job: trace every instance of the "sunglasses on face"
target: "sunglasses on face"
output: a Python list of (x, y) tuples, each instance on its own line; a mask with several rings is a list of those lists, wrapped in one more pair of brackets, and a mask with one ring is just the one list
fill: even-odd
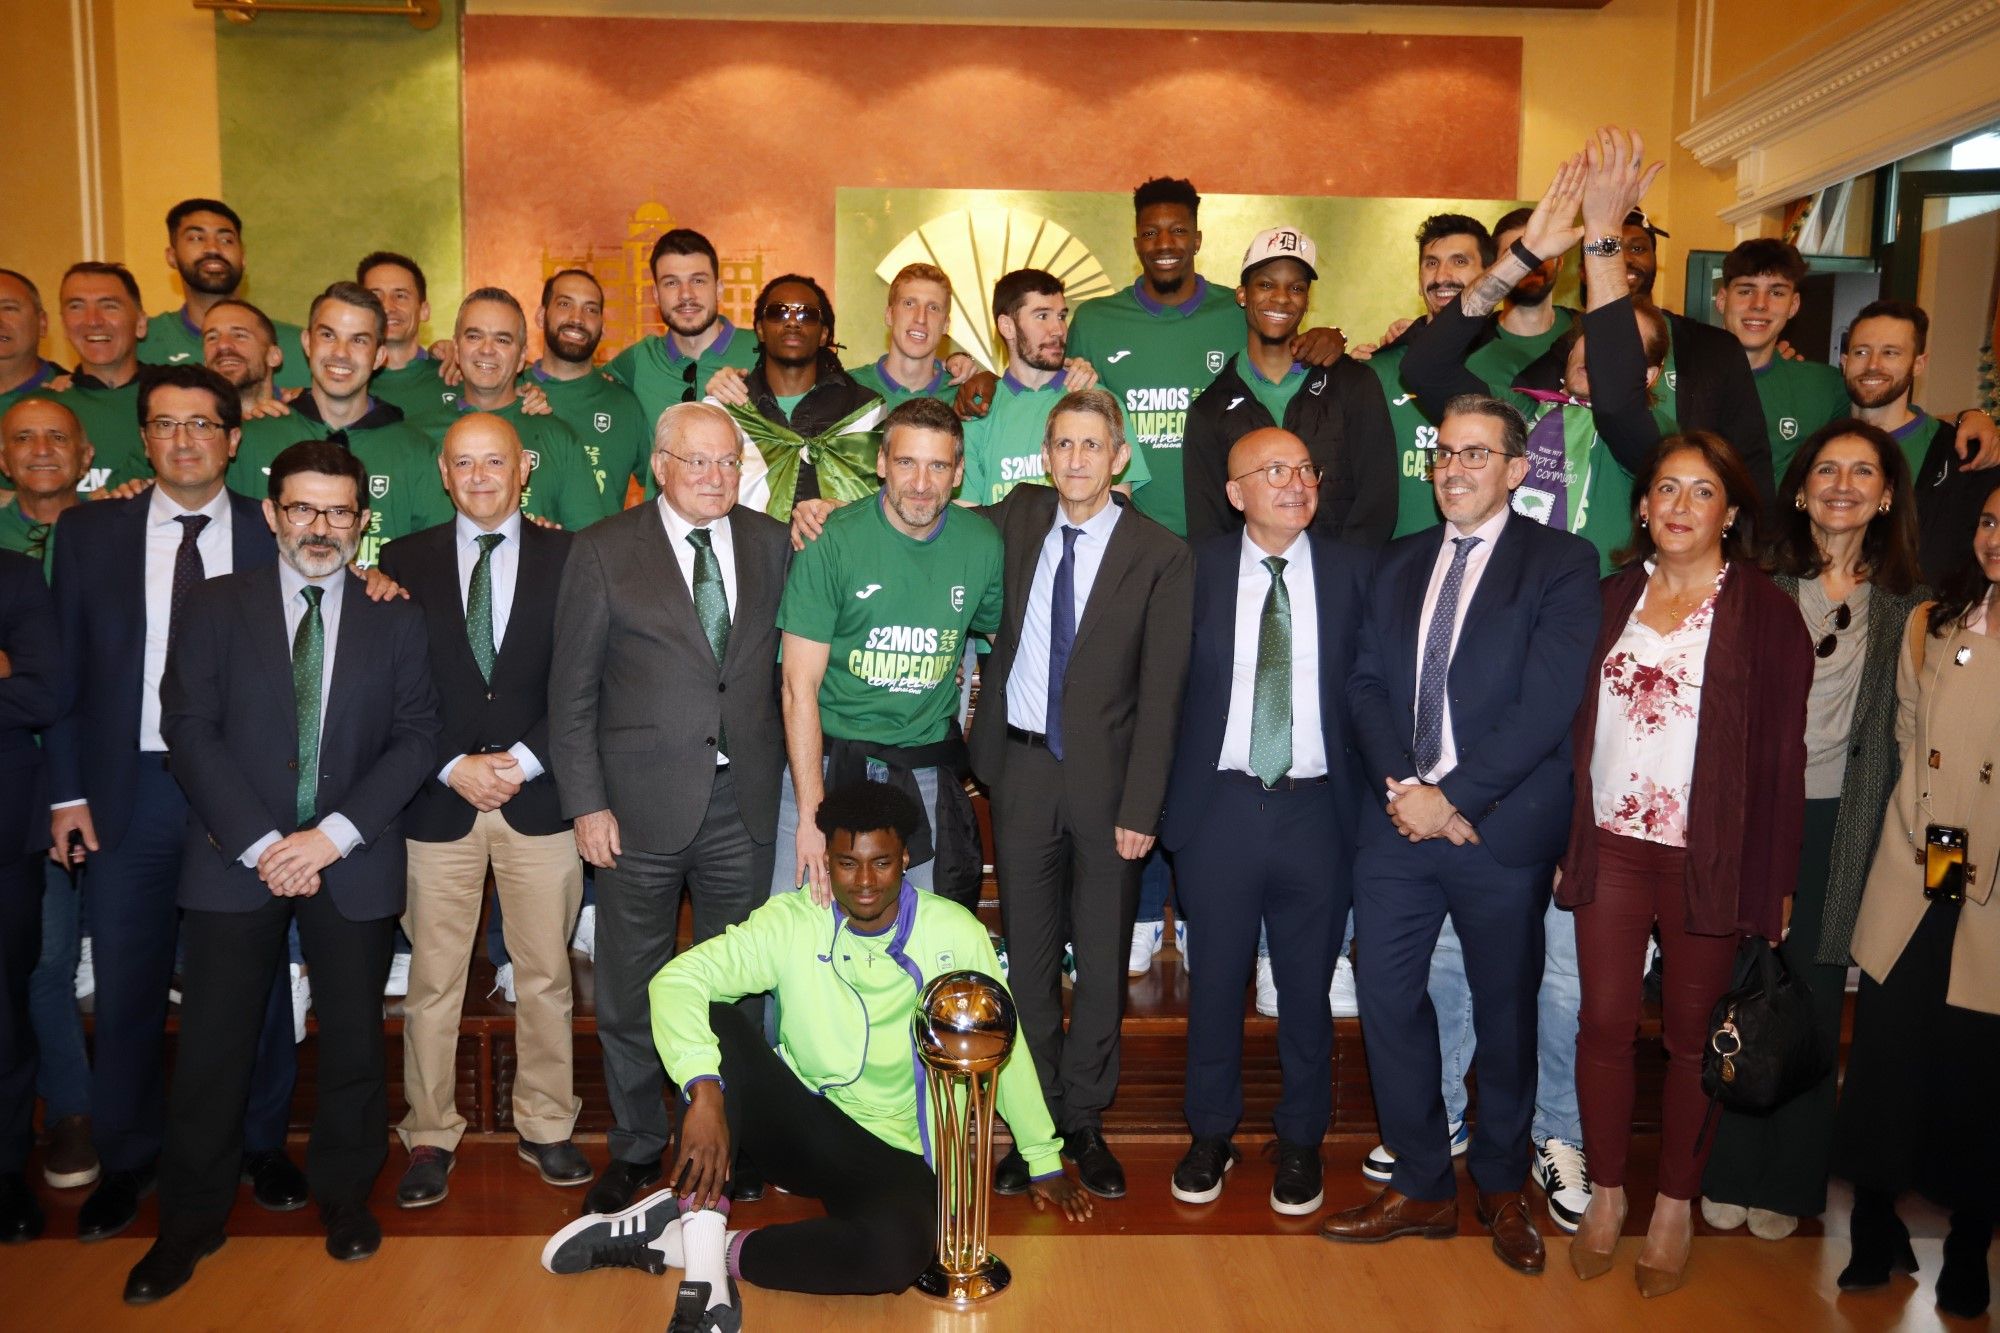
[(817, 307), (799, 303), (782, 303), (773, 301), (766, 304), (761, 308), (760, 317), (766, 323), (792, 323), (802, 325), (817, 325), (823, 321), (823, 314)]

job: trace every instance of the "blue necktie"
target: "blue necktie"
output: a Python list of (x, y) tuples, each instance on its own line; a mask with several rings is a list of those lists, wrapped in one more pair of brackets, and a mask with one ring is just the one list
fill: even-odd
[(1062, 530), (1064, 546), (1053, 580), (1050, 615), (1050, 650), (1045, 721), (1045, 732), (1049, 751), (1059, 761), (1063, 759), (1063, 698), (1066, 673), (1075, 637), (1076, 622), (1074, 580), (1075, 566), (1075, 542), (1083, 531), (1078, 527), (1063, 525)]
[(1424, 644), (1417, 704), (1414, 752), (1419, 777), (1429, 772), (1441, 758), (1446, 682), (1457, 612), (1467, 559), (1481, 539), (1477, 537), (1452, 538), (1457, 549), (1443, 582)]

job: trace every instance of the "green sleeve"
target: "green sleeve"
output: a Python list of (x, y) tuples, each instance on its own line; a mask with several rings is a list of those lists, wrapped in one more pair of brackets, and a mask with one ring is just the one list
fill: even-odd
[[(1028, 1164), (1031, 1177), (1038, 1180), (1061, 1174), (1060, 1143), (1045, 1102), (1027, 1042), (1019, 1030), (1017, 1021), (1016, 1039), (1010, 1056), (1001, 1068), (996, 1084), (997, 1111), (1006, 1121), (1017, 1147)], [(1000, 977), (1000, 968), (987, 931), (971, 917), (963, 956), (975, 958), (974, 968), (994, 978)]]
[(653, 1039), (669, 1076), (683, 1090), (695, 1077), (719, 1077), (720, 1051), (707, 1017), (711, 1002), (732, 1002), (744, 996), (774, 989), (779, 979), (775, 963), (788, 946), (790, 905), (772, 898), (745, 921), (675, 956), (649, 981), (648, 994)]
[(956, 497), (978, 504), (990, 503), (987, 456), (990, 413), (989, 417), (970, 420), (963, 423), (965, 436), (964, 475)]
[(989, 577), (970, 626), (973, 632), (989, 635), (996, 634), (1001, 624), (1004, 589), (1004, 558), (1002, 545), (996, 540), (992, 545)]
[(603, 367), (604, 372), (620, 384), (636, 393), (635, 372), (637, 358), (641, 344), (634, 343), (622, 351)]
[(832, 644), (837, 620), (833, 543), (823, 531), (819, 538), (809, 543), (792, 561), (777, 616), (779, 630), (822, 643)]

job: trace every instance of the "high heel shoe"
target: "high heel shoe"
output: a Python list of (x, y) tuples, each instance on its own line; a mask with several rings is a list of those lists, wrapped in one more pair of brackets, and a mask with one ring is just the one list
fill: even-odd
[(1677, 1269), (1656, 1268), (1641, 1262), (1635, 1265), (1635, 1282), (1641, 1297), (1650, 1298), (1667, 1295), (1679, 1289), (1685, 1284), (1688, 1262), (1685, 1258)]
[(1975, 1319), (1985, 1314), (1991, 1301), (1987, 1256), (1993, 1232), (1992, 1221), (1974, 1214), (1954, 1213), (1943, 1249), (1944, 1263), (1935, 1287), (1937, 1308), (1943, 1313), (1966, 1319)]
[(1837, 1287), (1844, 1292), (1863, 1292), (1887, 1286), (1893, 1274), (1913, 1275), (1919, 1270), (1908, 1230), (1894, 1211), (1894, 1196), (1870, 1190), (1858, 1190), (1850, 1221), (1851, 1250), (1850, 1261), (1836, 1278)]
[(1612, 1268), (1614, 1261), (1615, 1241), (1613, 1250), (1599, 1251), (1589, 1249), (1572, 1239), (1569, 1249), (1569, 1262), (1578, 1279), (1586, 1281), (1602, 1276)]

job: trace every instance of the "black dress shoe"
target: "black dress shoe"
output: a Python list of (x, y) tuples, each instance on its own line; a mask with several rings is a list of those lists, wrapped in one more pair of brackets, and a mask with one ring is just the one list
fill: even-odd
[(608, 1164), (601, 1176), (588, 1192), (583, 1202), (583, 1212), (587, 1214), (609, 1214), (621, 1212), (629, 1207), (640, 1191), (658, 1184), (664, 1176), (660, 1162), (631, 1162), (613, 1158)]
[(1121, 1165), (1109, 1147), (1100, 1127), (1092, 1126), (1072, 1132), (1063, 1138), (1062, 1156), (1076, 1164), (1080, 1182), (1086, 1190), (1100, 1197), (1114, 1199), (1124, 1197), (1127, 1191), (1126, 1179)]
[(379, 1250), (382, 1238), (380, 1227), (364, 1203), (348, 1203), (322, 1206), (322, 1218), (327, 1230), (325, 1249), (329, 1256), (343, 1262), (362, 1260), (371, 1256)]
[(241, 1180), (252, 1184), (254, 1201), (262, 1208), (275, 1212), (295, 1211), (306, 1206), (310, 1198), (308, 1183), (302, 1171), (290, 1161), (282, 1151), (245, 1153), (242, 1163)]
[(421, 1145), (412, 1150), (410, 1162), (398, 1185), (396, 1199), (398, 1208), (410, 1209), (430, 1206), (441, 1202), (448, 1194), (448, 1177), (455, 1165), (455, 1155), (450, 1151), (433, 1146)]
[(582, 1186), (590, 1181), (594, 1173), (586, 1157), (569, 1139), (545, 1144), (533, 1143), (523, 1138), (517, 1140), (517, 1157), (535, 1167), (544, 1183), (562, 1187)]
[(747, 1155), (739, 1153), (733, 1162), (728, 1191), (731, 1202), (746, 1203), (759, 1201), (764, 1198), (766, 1191), (766, 1181), (761, 1171)]
[(0, 1173), (0, 1244), (25, 1243), (41, 1235), (45, 1225), (45, 1216), (37, 1198), (23, 1172)]
[(1986, 1313), (1990, 1303), (1990, 1281), (1987, 1258), (1994, 1228), (1990, 1220), (1972, 1214), (1954, 1213), (1943, 1248), (1943, 1266), (1935, 1285), (1936, 1306), (1943, 1313), (1967, 1320), (1978, 1319)]
[(1026, 1194), (1030, 1184), (1030, 1173), (1025, 1159), (1016, 1148), (1010, 1146), (1009, 1150), (996, 1164), (992, 1179), (992, 1186), (995, 1193), (1007, 1196)]
[(1835, 1280), (1839, 1291), (1861, 1292), (1885, 1287), (1896, 1273), (1912, 1275), (1919, 1270), (1907, 1227), (1894, 1212), (1894, 1196), (1870, 1189), (1857, 1189), (1849, 1223), (1851, 1258)]
[(78, 1216), (78, 1239), (87, 1242), (109, 1238), (129, 1227), (136, 1217), (139, 1201), (155, 1187), (155, 1176), (151, 1167), (140, 1170), (107, 1171), (91, 1195), (83, 1204)]
[(190, 1241), (184, 1238), (159, 1238), (128, 1274), (123, 1293), (124, 1302), (131, 1305), (145, 1305), (161, 1300), (189, 1282), (197, 1262), (221, 1249), (226, 1237), (219, 1233), (203, 1241)]

